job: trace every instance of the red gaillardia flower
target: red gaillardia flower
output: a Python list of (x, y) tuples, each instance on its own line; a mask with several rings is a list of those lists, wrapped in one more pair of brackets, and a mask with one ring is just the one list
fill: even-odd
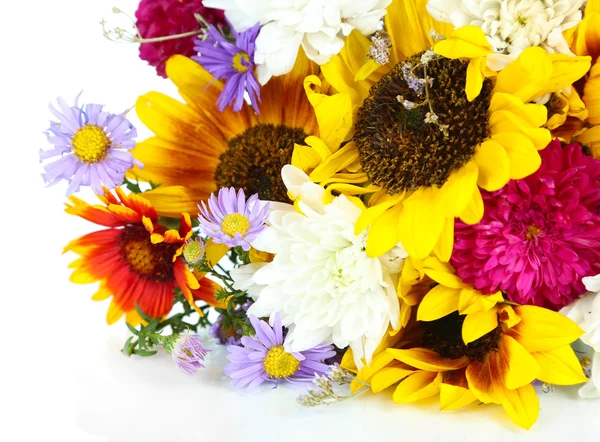
[(205, 278), (199, 281), (188, 268), (181, 255), (186, 242), (192, 235), (191, 217), (186, 213), (181, 214), (180, 230), (170, 230), (158, 223), (158, 215), (150, 203), (140, 195), (126, 195), (121, 189), (115, 188), (116, 196), (105, 188), (105, 196), (98, 196), (103, 205), (91, 205), (75, 197), (69, 197), (72, 204), (66, 204), (66, 212), (108, 228), (90, 233), (69, 243), (63, 252), (72, 251), (81, 256), (69, 266), (75, 269), (71, 277), (72, 282), (82, 284), (100, 282), (99, 290), (92, 296), (94, 300), (103, 300), (113, 296), (107, 315), (107, 323), (115, 323), (125, 313), (127, 322), (133, 325), (139, 324), (141, 319), (136, 310), (136, 303), (147, 316), (157, 318), (169, 314), (174, 300), (174, 291), (178, 286), (197, 311), (193, 299), (214, 299), (215, 284)]

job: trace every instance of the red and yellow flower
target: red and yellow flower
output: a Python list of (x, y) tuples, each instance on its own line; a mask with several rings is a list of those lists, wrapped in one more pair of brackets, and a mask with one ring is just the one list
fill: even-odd
[(192, 235), (192, 225), (188, 213), (182, 213), (179, 230), (168, 229), (159, 223), (156, 211), (146, 199), (139, 195), (127, 195), (117, 187), (116, 195), (108, 191), (100, 198), (102, 205), (91, 205), (75, 197), (69, 197), (71, 204), (66, 204), (66, 212), (108, 228), (87, 234), (69, 243), (64, 250), (76, 253), (81, 256), (69, 265), (73, 270), (71, 282), (82, 284), (101, 282), (98, 290), (92, 297), (98, 301), (112, 297), (107, 316), (107, 323), (116, 323), (125, 313), (127, 322), (133, 325), (139, 324), (141, 319), (136, 310), (136, 303), (147, 316), (158, 318), (168, 314), (174, 301), (174, 290), (179, 287), (193, 306), (197, 308), (192, 300), (199, 299), (212, 302), (214, 298), (215, 284), (204, 277), (199, 281), (186, 265), (181, 255), (185, 243)]

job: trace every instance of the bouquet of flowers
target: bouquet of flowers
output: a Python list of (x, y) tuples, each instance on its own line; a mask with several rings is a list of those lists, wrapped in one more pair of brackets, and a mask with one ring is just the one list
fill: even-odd
[[(540, 412), (536, 390), (580, 384), (580, 397), (600, 398), (600, 60), (600, 0), (298, 0), (141, 0), (131, 29), (103, 27), (106, 37), (140, 44), (140, 56), (177, 87), (180, 98), (151, 91), (137, 99), (134, 112), (155, 135), (141, 142), (125, 113), (110, 113), (101, 105), (59, 100), (47, 136), (52, 148), (40, 151), (46, 183), (68, 182), (66, 212), (98, 226), (92, 232), (67, 244), (64, 251), (76, 253), (71, 280), (78, 284), (100, 283), (92, 299), (109, 301), (107, 320), (111, 325), (123, 317), (131, 333), (122, 351), (127, 355), (151, 356), (163, 347), (182, 371), (192, 375), (203, 368), (212, 345), (226, 345), (228, 362), (223, 371), (237, 387), (252, 390), (266, 383), (296, 382), (309, 385), (297, 401), (308, 406), (333, 403), (369, 390), (375, 394), (392, 387), (395, 403), (410, 403), (438, 395), (441, 410), (453, 410), (479, 403), (500, 404), (514, 423), (529, 430)], [(87, 202), (73, 195), (83, 186), (92, 187), (100, 202)]]

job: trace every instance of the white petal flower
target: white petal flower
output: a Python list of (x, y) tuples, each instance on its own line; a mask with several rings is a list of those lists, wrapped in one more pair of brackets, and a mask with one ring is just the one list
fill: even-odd
[(307, 175), (290, 165), (284, 167), (282, 174), (287, 187), (294, 198), (298, 198), (300, 213), (291, 206), (281, 211), (281, 205), (271, 211), (268, 227), (252, 245), (256, 248), (276, 254), (273, 262), (247, 269), (243, 267), (232, 273), (236, 287), (248, 290), (256, 301), (247, 312), (259, 317), (272, 316), (279, 311), (283, 322), (289, 329), (285, 344), (288, 351), (302, 351), (318, 345), (332, 342), (340, 348), (351, 346), (357, 364), (361, 367), (363, 358), (370, 364), (372, 355), (390, 325), (396, 329), (399, 325), (399, 304), (396, 288), (406, 253), (399, 245), (387, 254), (378, 258), (370, 258), (365, 251), (367, 229), (356, 236), (354, 226), (362, 210), (344, 196), (335, 197), (329, 205), (324, 203), (325, 193), (321, 187), (311, 182)]
[(263, 25), (256, 42), (255, 60), (259, 80), (263, 85), (273, 76), (284, 75), (292, 70), (299, 49), (301, 45), (309, 58), (319, 64), (325, 64), (343, 48), (344, 42), (343, 38), (347, 36), (355, 29), (366, 35), (374, 33), (381, 19), (385, 14), (385, 9), (393, 0), (286, 0), (204, 0), (204, 7), (224, 9), (227, 18), (239, 33), (258, 23)]
[(552, 53), (572, 54), (562, 32), (571, 28), (581, 21), (583, 0), (429, 0), (427, 10), (436, 20), (453, 24), (456, 28), (471, 24), (480, 27), (485, 33), (490, 44), (498, 53), (488, 57), (488, 67), (497, 70), (502, 69), (528, 47), (539, 46)]
[(580, 339), (585, 344), (591, 348), (592, 353), (592, 364), (590, 381), (580, 389), (579, 393), (581, 397), (589, 398), (600, 397), (600, 293), (600, 275), (583, 278), (584, 283), (589, 292), (576, 301), (561, 310), (561, 313), (574, 321), (586, 332)]

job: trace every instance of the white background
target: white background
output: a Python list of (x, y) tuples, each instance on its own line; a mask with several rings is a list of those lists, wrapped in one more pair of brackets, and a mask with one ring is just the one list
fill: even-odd
[[(90, 301), (95, 287), (70, 285), (67, 265), (75, 257), (61, 255), (62, 247), (71, 239), (95, 229), (91, 224), (62, 212), (66, 184), (45, 189), (40, 174), (38, 150), (47, 146), (43, 133), (51, 116), (46, 105), (58, 95), (70, 101), (83, 89), (85, 102), (104, 103), (114, 113), (132, 107), (138, 96), (152, 89), (174, 94), (174, 88), (137, 58), (137, 46), (105, 41), (98, 23), (102, 17), (110, 18), (113, 5), (133, 14), (136, 0), (120, 0), (119, 5), (105, 0), (4, 1), (0, 17), (0, 252), (0, 307), (2, 311), (0, 353), (0, 441), (125, 441), (264, 441), (467, 440), (596, 440), (600, 434), (600, 402), (578, 400), (574, 388), (541, 395), (541, 418), (529, 433), (516, 428), (497, 406), (477, 406), (452, 414), (438, 413), (434, 403), (412, 406), (393, 405), (389, 392), (376, 397), (369, 395), (329, 407), (309, 409), (295, 405), (294, 398), (298, 392), (288, 388), (268, 389), (252, 395), (232, 390), (221, 376), (219, 352), (212, 352), (208, 369), (192, 379), (178, 372), (166, 355), (148, 359), (127, 358), (118, 353), (127, 334), (123, 322), (109, 328), (104, 321), (107, 304)], [(142, 138), (148, 135), (137, 123)]]

